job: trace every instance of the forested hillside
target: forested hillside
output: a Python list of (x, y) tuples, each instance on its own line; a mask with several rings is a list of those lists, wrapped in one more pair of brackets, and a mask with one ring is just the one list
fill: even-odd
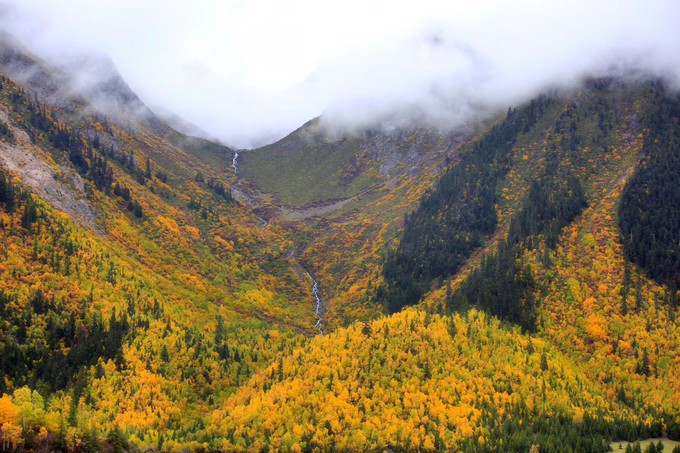
[(680, 185), (680, 104), (677, 99), (668, 98), (661, 88), (653, 93), (652, 103), (656, 106), (649, 111), (644, 119), (648, 132), (644, 138), (644, 160), (624, 190), (619, 210), (619, 225), (621, 229), (626, 257), (646, 271), (649, 276), (658, 282), (669, 284), (675, 290), (680, 282), (680, 218), (680, 194), (677, 189)]
[[(677, 193), (680, 99), (660, 82), (634, 83), (616, 79), (589, 80), (573, 91), (547, 93), (473, 128), (443, 132), (419, 126), (396, 131), (374, 130), (337, 138), (315, 120), (280, 142), (261, 149), (239, 153), (215, 143), (182, 135), (145, 109), (140, 117), (121, 117), (98, 109), (83, 95), (59, 100), (59, 77), (29, 55), (5, 53), (1, 60), (18, 58), (37, 75), (28, 81), (0, 75), (0, 450), (5, 451), (536, 451), (606, 451), (611, 441), (656, 437), (680, 438), (680, 334), (678, 306), (680, 203)], [(132, 105), (141, 103), (123, 82), (107, 93)], [(317, 334), (315, 305), (320, 299), (324, 335)]]
[(410, 309), (393, 316), (366, 324), (360, 323), (311, 342), (307, 346), (280, 360), (255, 378), (219, 411), (215, 413), (216, 431), (225, 435), (222, 447), (226, 450), (257, 449), (270, 447), (293, 451), (320, 449), (327, 451), (373, 451), (388, 448), (410, 450), (527, 451), (536, 443), (545, 451), (572, 450), (603, 451), (615, 418), (627, 418), (632, 415), (624, 408), (593, 391), (592, 383), (570, 362), (543, 341), (522, 335), (518, 329), (508, 329), (482, 313), (472, 310), (462, 316), (444, 317)]
[(211, 406), (221, 401), (282, 350), (288, 350), (313, 331), (312, 289), (287, 255), (294, 245), (281, 229), (260, 230), (258, 219), (231, 198), (227, 177), (231, 168), (215, 168), (210, 155), (220, 152), (231, 158), (229, 149), (165, 131), (162, 135), (138, 125), (129, 130), (103, 118), (50, 107), (3, 75), (1, 82), (2, 128), (0, 170), (0, 236), (2, 260), (0, 267), (0, 345), (3, 377), (0, 381), (0, 392), (4, 393), (0, 422), (4, 448), (96, 449), (122, 442), (157, 448), (208, 441), (204, 429)]
[[(374, 300), (395, 311), (407, 303), (419, 303), (419, 311), (407, 311), (376, 322), (361, 323), (314, 342), (260, 374), (215, 414), (220, 421), (218, 432), (227, 430), (223, 448), (343, 449), (348, 450), (403, 448), (430, 450), (449, 448), (471, 451), (526, 451), (535, 444), (543, 451), (606, 451), (606, 440), (678, 435), (680, 389), (678, 363), (677, 292), (672, 280), (664, 280), (629, 261), (618, 220), (629, 205), (625, 193), (634, 189), (651, 164), (678, 154), (671, 145), (660, 149), (659, 144), (675, 141), (672, 110), (679, 101), (658, 82), (632, 86), (617, 80), (592, 80), (580, 91), (542, 97), (508, 112), (507, 117), (460, 151), (460, 155), (407, 219), (397, 246), (385, 254), (383, 285), (374, 285)], [(444, 398), (438, 392), (474, 381), (459, 371), (436, 369), (462, 363), (466, 372), (494, 377), (493, 389), (503, 382), (493, 354), (485, 355), (480, 344), (468, 352), (462, 347), (427, 361), (458, 342), (459, 329), (443, 337), (427, 330), (431, 312), (450, 312), (440, 322), (473, 324), (479, 308), (504, 322), (491, 327), (556, 348), (543, 354), (539, 370), (531, 371), (532, 361), (521, 352), (517, 363), (503, 347), (479, 332), (468, 334), (469, 341), (495, 344), (501, 358), (517, 364), (511, 368), (518, 373), (536, 374), (551, 383), (545, 387), (557, 391), (560, 386), (549, 378), (552, 360), (580, 371), (576, 393), (546, 399), (571, 401), (560, 409), (542, 407), (526, 413), (521, 404), (513, 407), (521, 428), (506, 420), (496, 425), (498, 414), (478, 417), (473, 409), (455, 423), (443, 413), (457, 413), (463, 402)], [(476, 406), (480, 414), (502, 407), (497, 396), (484, 396), (491, 385), (466, 390), (472, 401), (492, 401), (491, 407)], [(673, 217), (679, 208), (670, 196), (657, 195), (667, 214), (665, 232), (677, 227)], [(536, 394), (523, 396), (519, 401), (540, 397), (543, 386), (518, 383), (511, 395), (520, 387)], [(640, 221), (650, 218), (655, 203), (638, 204)], [(587, 392), (605, 398), (589, 407)], [(418, 393), (422, 406), (414, 405), (411, 391)], [(663, 133), (649, 121), (665, 124)], [(673, 245), (657, 244), (670, 254)], [(554, 424), (542, 423), (548, 413)], [(665, 189), (641, 189), (646, 194)], [(387, 423), (381, 414), (394, 414)]]

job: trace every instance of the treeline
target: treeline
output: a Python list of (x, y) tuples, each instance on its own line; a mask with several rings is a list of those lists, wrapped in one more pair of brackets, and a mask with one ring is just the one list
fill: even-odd
[(5, 211), (9, 213), (13, 213), (15, 208), (20, 190), (4, 172), (0, 171), (0, 203)]
[(141, 218), (143, 217), (143, 209), (141, 205), (137, 200), (133, 199), (131, 193), (130, 189), (126, 187), (122, 187), (116, 182), (113, 187), (113, 194), (122, 198), (127, 204), (127, 209), (132, 212), (133, 212), (136, 217)]
[(651, 104), (655, 107), (643, 120), (649, 131), (644, 137), (643, 148), (643, 161), (624, 189), (619, 208), (619, 225), (621, 230), (625, 255), (629, 260), (643, 268), (651, 278), (662, 284), (668, 284), (674, 289), (680, 287), (680, 201), (680, 130), (680, 99), (677, 95), (667, 92), (660, 82), (651, 86)]
[[(0, 140), (12, 143), (15, 141), (14, 136), (8, 124), (4, 122), (0, 121)], [(4, 81), (0, 77), (0, 92), (4, 91), (5, 87), (4, 86)]]
[[(645, 453), (662, 453), (665, 449), (665, 448), (661, 440), (656, 443), (650, 442), (644, 452)], [(625, 453), (643, 453), (643, 451), (639, 442), (635, 442), (626, 446)], [(672, 453), (680, 453), (680, 446), (675, 446), (672, 451)]]
[[(228, 202), (234, 202), (230, 188), (215, 178), (210, 178), (206, 179), (202, 172), (197, 172), (194, 177), (194, 182), (203, 186), (214, 193), (218, 197)], [(219, 201), (217, 205), (212, 197), (202, 197), (192, 196), (187, 205), (188, 209), (199, 212), (202, 219), (207, 220), (211, 215), (215, 214)]]
[(5, 141), (10, 143), (14, 143), (14, 136), (8, 124), (3, 122), (0, 122), (0, 140)]
[[(32, 226), (38, 219), (38, 209), (35, 201), (30, 193), (21, 189), (19, 186), (14, 183), (10, 177), (0, 170), (0, 207), (6, 212), (13, 215), (17, 209), (21, 207), (19, 221), (19, 223), (24, 230), (30, 230)], [(0, 224), (0, 228), (4, 228), (5, 224)], [(10, 228), (14, 226), (10, 222)]]
[[(94, 135), (93, 142), (95, 148), (100, 149), (103, 155), (119, 163), (119, 165), (141, 185), (146, 185), (148, 181), (153, 179), (152, 167), (149, 158), (146, 159), (144, 167), (141, 166), (132, 152), (128, 152), (116, 151), (113, 146), (104, 146), (100, 144), (100, 139), (98, 135)], [(167, 182), (167, 175), (161, 175), (165, 177), (165, 182)]]
[(398, 248), (388, 253), (383, 266), (384, 284), (377, 290), (377, 299), (384, 301), (389, 312), (395, 312), (408, 305), (415, 304), (436, 279), (445, 278), (456, 273), (473, 251), (496, 229), (497, 215), (495, 208), (497, 201), (497, 186), (509, 170), (512, 156), (511, 152), (519, 134), (529, 131), (548, 105), (553, 102), (549, 97), (541, 96), (522, 108), (509, 110), (505, 120), (491, 129), (486, 135), (463, 152), (460, 161), (443, 175), (433, 190), (424, 197), (415, 212), (405, 218), (405, 229)]

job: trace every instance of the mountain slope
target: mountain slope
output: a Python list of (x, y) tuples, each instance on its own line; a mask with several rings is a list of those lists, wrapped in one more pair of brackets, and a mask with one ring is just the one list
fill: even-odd
[(413, 176), (422, 172), (424, 167), (441, 160), (460, 140), (461, 132), (447, 134), (422, 127), (395, 129), (386, 127), (354, 134), (335, 131), (321, 119), (314, 119), (276, 143), (258, 149), (243, 152), (240, 167), (243, 177), (251, 182), (259, 189), (274, 196), (280, 205), (296, 208), (352, 197), (382, 185), (394, 178), (406, 174)]
[(239, 181), (245, 191), (251, 195), (256, 210), (273, 225), (279, 225), (293, 232), (296, 244), (296, 256), (320, 285), (324, 311), (324, 324), (332, 328), (358, 320), (372, 319), (382, 313), (382, 307), (368, 299), (380, 271), (379, 266), (384, 246), (395, 237), (405, 214), (411, 210), (449, 161), (455, 160), (458, 148), (476, 134), (473, 128), (444, 132), (420, 126), (397, 129), (385, 127), (352, 134), (336, 133), (321, 119), (314, 119), (280, 141), (259, 149), (240, 152), (238, 160)]
[[(580, 441), (581, 451), (607, 450), (602, 440), (607, 429), (594, 421), (590, 433), (580, 426), (586, 414), (612, 418), (632, 415), (615, 402), (607, 400), (571, 362), (544, 342), (500, 326), (499, 322), (473, 310), (462, 316), (442, 317), (413, 310), (406, 311), (365, 325), (360, 323), (313, 341), (258, 375), (214, 414), (215, 432), (225, 435), (221, 448), (228, 451), (268, 448), (296, 451), (320, 449), (324, 451), (375, 451), (386, 449), (425, 451), (459, 450), (474, 451), (526, 451), (534, 444), (541, 444), (541, 451), (553, 451), (555, 437), (562, 436), (571, 446)], [(546, 416), (553, 420), (552, 424), (542, 423)]]
[[(539, 444), (541, 451), (606, 451), (605, 440), (661, 436), (680, 437), (679, 381), (677, 290), (665, 280), (656, 283), (625, 257), (618, 213), (626, 207), (620, 195), (633, 187), (636, 171), (649, 175), (650, 162), (676, 154), (674, 125), (662, 132), (648, 127), (650, 118), (663, 122), (657, 106), (680, 101), (658, 84), (631, 85), (615, 80), (599, 80), (568, 96), (542, 98), (509, 113), (510, 121), (521, 115), (535, 116), (506, 138), (502, 134), (503, 122), (462, 150), (448, 171), (421, 200), (422, 214), (409, 215), (402, 243), (417, 221), (438, 246), (417, 257), (395, 258), (404, 253), (401, 244), (385, 260), (385, 273), (390, 260), (398, 259), (419, 269), (437, 259), (453, 228), (461, 228), (460, 220), (440, 222), (447, 215), (441, 210), (490, 209), (493, 221), (488, 231), (471, 226), (480, 239), (452, 264), (437, 264), (442, 273), (430, 278), (419, 272), (413, 279), (424, 289), (412, 302), (419, 302), (419, 310), (410, 309), (368, 324), (359, 323), (313, 341), (297, 353), (279, 359), (228, 400), (214, 416), (215, 433), (226, 433), (222, 446), (227, 449), (271, 447), (292, 451), (317, 448), (346, 450), (399, 449), (487, 451), (524, 450)], [(537, 342), (548, 347), (537, 360), (534, 349), (510, 348), (503, 338), (526, 345)], [(512, 391), (503, 392), (505, 363), (518, 375), (509, 380)], [(672, 220), (680, 209), (671, 198), (661, 198)], [(376, 298), (388, 307), (398, 301), (379, 288)], [(485, 197), (461, 197), (481, 188), (492, 201), (476, 204)], [(445, 185), (451, 176), (468, 191), (451, 190)], [(470, 306), (477, 306), (505, 320), (493, 321)], [(468, 181), (471, 165), (476, 165), (485, 173)], [(454, 397), (450, 400), (444, 391), (471, 385)], [(414, 234), (415, 247), (426, 243), (423, 233)], [(482, 151), (492, 151), (490, 162), (481, 165)], [(425, 311), (455, 312), (440, 318)], [(528, 333), (522, 333), (507, 322), (522, 325)], [(555, 392), (540, 405), (545, 390)], [(659, 249), (672, 250), (673, 244), (658, 244)], [(385, 274), (399, 285), (406, 280)], [(666, 142), (662, 155), (654, 146)], [(509, 409), (503, 401), (517, 397)], [(674, 108), (662, 107), (671, 117)], [(471, 384), (489, 377), (492, 382)], [(472, 334), (469, 328), (485, 326)], [(527, 383), (534, 375), (540, 382)], [(455, 171), (465, 165), (466, 173)]]
[[(311, 286), (288, 256), (293, 244), (281, 228), (260, 229), (258, 218), (231, 198), (228, 180), (232, 170), (213, 163), (232, 159), (230, 149), (128, 116), (124, 122), (103, 115), (81, 98), (77, 111), (53, 92), (49, 107), (29, 83), (22, 88), (6, 75), (0, 79), (0, 151), (2, 273), (0, 346), (3, 378), (0, 385), (10, 417), (0, 419), (4, 445), (31, 449), (46, 448), (92, 449), (128, 438), (137, 445), (158, 448), (165, 441), (159, 433), (175, 432), (182, 445), (207, 445), (205, 416), (221, 401), (280, 351), (291, 347), (313, 332), (314, 318)], [(26, 394), (34, 399), (32, 409), (18, 410)], [(53, 81), (49, 68), (39, 67)], [(33, 66), (40, 63), (25, 57)]]
[[(7, 450), (206, 450), (355, 451), (359, 450), (604, 451), (611, 440), (658, 436), (680, 437), (680, 372), (676, 246), (680, 205), (665, 184), (676, 179), (679, 98), (657, 82), (633, 85), (620, 80), (591, 80), (578, 90), (541, 96), (476, 131), (439, 132), (423, 128), (370, 131), (352, 136), (333, 136), (313, 121), (277, 144), (239, 154), (240, 166), (231, 168), (235, 151), (210, 141), (184, 136), (155, 117), (135, 116), (120, 105), (141, 102), (123, 82), (97, 93), (116, 100), (108, 113), (91, 102), (92, 94), (72, 92), (63, 76), (14, 45), (3, 60), (21, 61), (37, 78), (0, 77), (0, 361), (0, 445)], [(315, 334), (317, 286), (313, 289), (307, 270), (321, 286), (324, 336)]]

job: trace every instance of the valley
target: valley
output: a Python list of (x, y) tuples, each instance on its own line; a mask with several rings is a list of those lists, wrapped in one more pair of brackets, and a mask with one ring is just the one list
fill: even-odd
[(385, 124), (351, 132), (334, 129), (324, 117), (313, 119), (277, 142), (247, 151), (178, 132), (144, 105), (118, 74), (112, 73), (105, 93), (115, 110), (102, 109), (104, 98), (62, 89), (67, 76), (5, 38), (0, 67), (0, 451), (504, 451), (605, 451), (640, 439), (666, 438), (668, 452), (680, 437), (680, 329), (678, 308), (680, 275), (680, 202), (677, 191), (680, 168), (680, 97), (663, 81), (608, 77), (584, 79), (576, 88), (553, 90), (462, 127), (437, 128), (424, 124)]
[[(323, 303), (320, 286), (309, 271), (302, 266), (296, 257), (295, 246), (294, 244), (289, 256), (296, 269), (298, 275), (303, 279), (306, 277), (312, 283), (312, 289), (314, 312), (316, 319), (314, 323), (314, 328), (323, 336), (322, 324), (323, 318), (327, 308)], [(239, 167), (239, 153), (234, 151), (234, 155), (232, 162), (234, 181), (234, 186), (239, 187), (241, 182), (238, 177)], [(256, 215), (260, 223), (260, 229), (265, 229), (269, 226), (270, 220), (265, 219)], [(233, 187), (231, 192), (244, 193)], [(254, 198), (247, 197), (252, 207)], [(277, 213), (274, 218), (277, 218), (279, 214)], [(285, 215), (283, 219), (289, 219)], [(270, 211), (269, 215), (272, 215)]]

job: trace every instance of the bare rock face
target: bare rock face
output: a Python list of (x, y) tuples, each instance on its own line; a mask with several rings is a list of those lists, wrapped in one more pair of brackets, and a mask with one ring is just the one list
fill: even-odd
[[(16, 140), (16, 144), (0, 143), (0, 165), (4, 166), (12, 173), (21, 178), (21, 182), (54, 208), (67, 214), (73, 218), (75, 222), (82, 226), (98, 232), (101, 232), (95, 223), (96, 215), (92, 208), (86, 200), (83, 180), (73, 169), (66, 165), (59, 165), (51, 166), (38, 154), (25, 131), (12, 126), (12, 131)], [(0, 110), (0, 121), (7, 122), (8, 116), (6, 111)]]
[(425, 165), (451, 153), (462, 143), (469, 139), (472, 134), (472, 130), (439, 131), (433, 128), (421, 127), (383, 129), (373, 132), (365, 133), (365, 143), (363, 147), (369, 157), (379, 163), (378, 170), (380, 174), (389, 175), (405, 173), (411, 176), (421, 170)]

